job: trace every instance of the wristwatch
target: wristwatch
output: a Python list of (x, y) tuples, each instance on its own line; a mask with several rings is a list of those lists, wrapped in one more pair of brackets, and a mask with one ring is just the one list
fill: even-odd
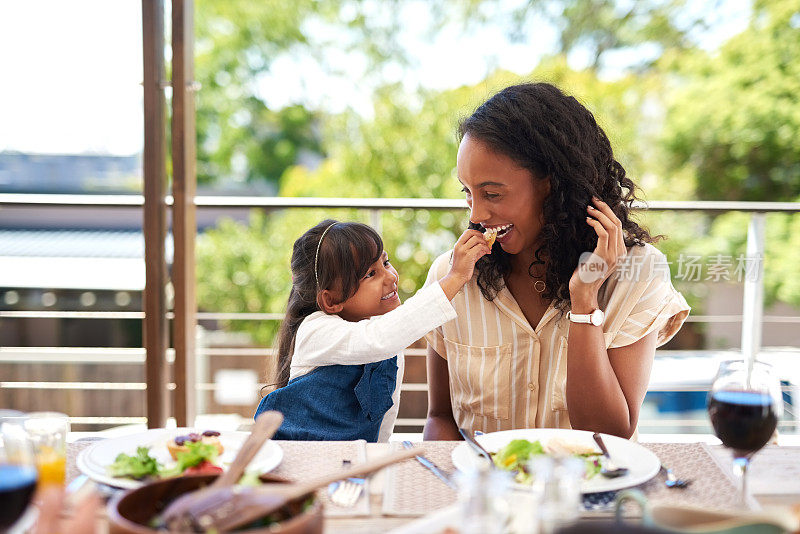
[(575, 314), (570, 311), (567, 312), (567, 317), (571, 322), (578, 323), (591, 324), (595, 326), (600, 326), (603, 324), (605, 316), (603, 311), (599, 309), (596, 309), (589, 314)]

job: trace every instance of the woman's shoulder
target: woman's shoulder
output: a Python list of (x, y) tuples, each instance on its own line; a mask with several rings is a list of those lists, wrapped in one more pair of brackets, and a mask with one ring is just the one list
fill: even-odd
[(429, 270), (429, 279), (431, 274), (437, 280), (444, 276), (448, 271), (450, 267), (453, 250), (452, 248), (434, 259)]
[(653, 245), (650, 243), (644, 243), (640, 245), (634, 245), (628, 248), (627, 252), (629, 256), (647, 258), (666, 258), (665, 254)]
[(645, 243), (642, 245), (635, 245), (627, 249), (627, 253), (625, 257), (621, 259), (617, 266), (617, 278), (621, 281), (635, 282), (649, 281), (656, 275), (666, 275), (666, 279), (669, 279), (669, 263), (665, 254), (650, 243)]
[(601, 301), (607, 302), (616, 294), (630, 294), (634, 286), (646, 286), (652, 283), (653, 279), (657, 277), (669, 283), (669, 263), (665, 255), (653, 245), (646, 243), (642, 245), (635, 245), (627, 249), (626, 256), (618, 261), (614, 271), (608, 278), (601, 289), (599, 297)]

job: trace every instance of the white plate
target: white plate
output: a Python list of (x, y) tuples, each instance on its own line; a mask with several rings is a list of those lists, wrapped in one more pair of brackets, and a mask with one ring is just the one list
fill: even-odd
[[(177, 428), (175, 429), (151, 429), (141, 433), (98, 441), (80, 452), (75, 463), (79, 470), (95, 481), (120, 488), (135, 488), (141, 486), (143, 482), (131, 479), (110, 477), (107, 472), (107, 466), (113, 463), (118, 454), (123, 453), (134, 455), (138, 446), (150, 447), (150, 455), (163, 465), (169, 467), (175, 464), (168, 452), (166, 443), (174, 437), (202, 431), (190, 428)], [(261, 473), (268, 472), (279, 465), (283, 456), (282, 449), (274, 442), (269, 440), (262, 446), (246, 470)], [(249, 436), (248, 432), (222, 431), (219, 438), (224, 448), (223, 454), (218, 457), (217, 463), (225, 469), (229, 466), (245, 439)]]
[[(624, 476), (616, 478), (606, 478), (598, 474), (590, 479), (582, 481), (581, 493), (590, 493), (612, 491), (639, 485), (653, 478), (660, 471), (660, 461), (656, 455), (637, 443), (614, 436), (602, 434), (603, 439), (615, 464), (629, 469), (629, 473)], [(539, 440), (544, 444), (552, 438), (557, 437), (572, 443), (584, 444), (600, 451), (592, 437), (593, 432), (565, 429), (523, 429), (489, 433), (477, 436), (476, 440), (490, 452), (496, 452), (514, 439)], [(467, 471), (475, 468), (485, 461), (474, 452), (467, 443), (460, 443), (452, 452), (452, 460), (455, 467), (462, 471)]]

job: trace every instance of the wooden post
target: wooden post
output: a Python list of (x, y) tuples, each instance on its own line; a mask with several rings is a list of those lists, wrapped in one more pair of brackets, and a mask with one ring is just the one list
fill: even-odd
[(194, 49), (193, 20), (193, 0), (172, 0), (172, 135), (173, 191), (172, 226), (174, 241), (174, 253), (172, 276), (175, 297), (174, 304), (173, 332), (175, 355), (173, 370), (176, 387), (174, 397), (174, 414), (178, 426), (192, 426), (196, 415), (195, 362), (196, 308), (195, 277), (195, 251), (196, 217), (194, 200), (196, 188), (196, 170), (195, 161), (196, 151), (193, 53)]
[(162, 85), (164, 77), (164, 12), (162, 0), (142, 0), (143, 50), (144, 149), (143, 158), (144, 184), (144, 222), (146, 280), (144, 294), (144, 343), (146, 352), (147, 412), (148, 428), (165, 427), (167, 416), (167, 388), (166, 355), (167, 344), (166, 295), (167, 273), (165, 255), (166, 221), (165, 136), (165, 99)]

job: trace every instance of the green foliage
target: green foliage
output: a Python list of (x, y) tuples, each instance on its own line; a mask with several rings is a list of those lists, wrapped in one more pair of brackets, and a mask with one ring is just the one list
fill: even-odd
[[(677, 76), (676, 89), (668, 94), (666, 119), (660, 141), (665, 151), (665, 175), (682, 176), (692, 184), (692, 198), (717, 200), (772, 201), (800, 201), (800, 147), (795, 138), (800, 128), (800, 109), (796, 96), (800, 91), (800, 66), (796, 60), (800, 52), (800, 12), (796, 2), (789, 0), (757, 1), (750, 27), (723, 45), (716, 54), (697, 51), (663, 58), (663, 67), (672, 69)], [(767, 235), (765, 269), (765, 301), (771, 303), (779, 300), (800, 305), (800, 294), (795, 275), (799, 262), (796, 231), (800, 224), (800, 215), (770, 215), (767, 219)], [(696, 234), (703, 237), (694, 239), (693, 250), (708, 255), (721, 254), (735, 257), (744, 253), (749, 215), (730, 212), (714, 218), (709, 224), (708, 233)], [(682, 233), (680, 224), (669, 233)]]
[(297, 152), (303, 149), (318, 150), (318, 141), (313, 134), (315, 113), (298, 106), (270, 111), (259, 96), (258, 77), (268, 72), (271, 59), (281, 52), (307, 41), (300, 28), (303, 19), (313, 13), (314, 1), (304, 0), (289, 3), (276, 0), (267, 0), (260, 2), (222, 2), (218, 0), (198, 0), (195, 11), (196, 31), (195, 76), (202, 86), (197, 98), (197, 170), (199, 182), (259, 180), (276, 183), (284, 169), (296, 161)]
[(280, 109), (269, 109), (264, 96), (271, 89), (264, 83), (275, 60), (283, 54), (301, 54), (317, 55), (328, 47), (363, 55), (371, 66), (388, 61), (403, 62), (403, 51), (397, 48), (395, 34), (400, 26), (393, 17), (397, 12), (396, 1), (383, 1), (379, 16), (366, 16), (375, 9), (374, 3), (361, 0), (267, 0), (255, 1), (197, 0), (195, 10), (195, 76), (202, 88), (197, 97), (197, 175), (200, 184), (232, 184), (243, 182), (264, 186), (272, 193), (277, 189), (279, 179), (285, 169), (294, 164), (303, 153), (321, 154), (320, 139), (316, 131), (322, 114), (296, 103)]
[(670, 156), (669, 169), (676, 172), (694, 173), (696, 187), (694, 193), (697, 198), (720, 200), (800, 200), (800, 145), (795, 141), (800, 128), (800, 107), (796, 101), (800, 90), (800, 27), (797, 3), (792, 0), (760, 2), (750, 27), (726, 43), (716, 55), (699, 51), (671, 58), (671, 63), (682, 82), (670, 97), (663, 139)]

